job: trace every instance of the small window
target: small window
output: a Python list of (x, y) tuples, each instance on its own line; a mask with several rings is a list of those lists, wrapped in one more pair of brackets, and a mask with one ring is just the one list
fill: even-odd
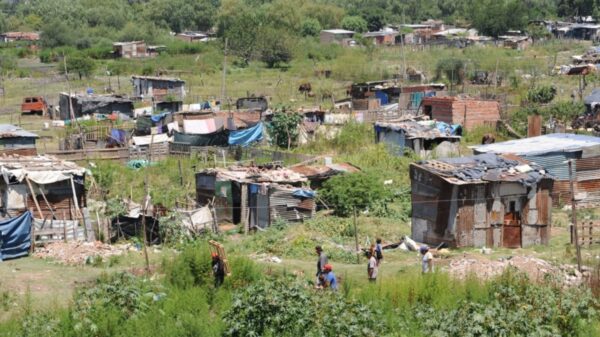
[(30, 100), (34, 103), (38, 102), (38, 99), (37, 98), (33, 98)]
[(26, 98), (25, 101), (25, 103), (31, 103), (31, 98)]

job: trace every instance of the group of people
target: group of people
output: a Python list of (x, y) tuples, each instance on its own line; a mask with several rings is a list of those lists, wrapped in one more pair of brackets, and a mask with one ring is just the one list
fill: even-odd
[[(323, 251), (322, 246), (316, 246), (315, 250), (318, 256), (317, 265), (317, 271), (316, 275), (318, 288), (328, 288), (335, 291), (338, 287), (338, 281), (333, 271), (333, 267), (329, 263), (327, 255)], [(369, 282), (376, 282), (379, 270), (379, 267), (383, 259), (383, 249), (381, 239), (377, 239), (376, 244), (371, 246), (371, 247), (366, 253), (368, 261), (367, 266), (367, 273)], [(418, 249), (421, 255), (422, 267), (422, 273), (429, 273), (433, 272), (433, 255), (427, 245), (423, 245)]]

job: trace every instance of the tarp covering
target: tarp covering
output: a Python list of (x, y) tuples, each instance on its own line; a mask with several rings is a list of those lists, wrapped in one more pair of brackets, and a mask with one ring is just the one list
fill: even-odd
[(153, 144), (155, 144), (167, 142), (171, 142), (173, 140), (166, 134), (155, 134), (157, 135), (152, 135), (136, 137), (132, 137), (133, 141), (134, 144), (138, 146), (148, 145), (152, 143)]
[(6, 220), (0, 222), (0, 260), (11, 259), (28, 255), (31, 244), (31, 234), (32, 216), (30, 212), (26, 212), (18, 217)]
[(245, 147), (256, 141), (261, 141), (263, 138), (263, 127), (262, 123), (258, 123), (258, 124), (250, 128), (242, 130), (236, 131), (231, 132), (229, 136), (229, 145), (240, 145)]
[(210, 134), (216, 132), (224, 127), (225, 121), (221, 118), (211, 118), (207, 119), (196, 120), (188, 119), (184, 119), (183, 124), (184, 132), (187, 134)]
[(298, 189), (293, 192), (293, 196), (295, 197), (302, 198), (309, 198), (311, 199), (315, 197), (316, 193), (316, 192), (312, 190), (302, 189)]
[(67, 161), (63, 161), (55, 157), (49, 156), (33, 156), (29, 157), (10, 158), (10, 157), (0, 158), (0, 173), (8, 185), (13, 178), (19, 182), (23, 181), (27, 176), (31, 181), (41, 185), (48, 184), (70, 179), (75, 176), (83, 176), (85, 173), (85, 169), (72, 162)]
[(171, 113), (169, 112), (164, 112), (159, 114), (153, 115), (149, 118), (153, 121), (151, 122), (157, 123), (166, 117)]
[(197, 134), (199, 135), (181, 133), (174, 131), (174, 142), (188, 144), (192, 146), (228, 146), (228, 137), (229, 133), (226, 129), (215, 133), (209, 134)]

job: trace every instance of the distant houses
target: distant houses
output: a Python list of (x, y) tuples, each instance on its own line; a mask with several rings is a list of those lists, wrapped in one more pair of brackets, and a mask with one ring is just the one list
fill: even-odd
[(155, 46), (147, 46), (144, 41), (130, 41), (128, 42), (117, 42), (113, 43), (113, 54), (115, 58), (140, 58), (153, 57), (157, 56), (160, 52), (166, 49), (166, 47), (161, 45)]
[(320, 31), (320, 42), (324, 44), (338, 44), (344, 46), (348, 46), (355, 45), (355, 40), (354, 42), (353, 38), (356, 32), (342, 29), (329, 29)]

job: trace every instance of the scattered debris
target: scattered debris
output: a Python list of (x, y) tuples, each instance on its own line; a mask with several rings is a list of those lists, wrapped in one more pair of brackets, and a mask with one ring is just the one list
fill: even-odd
[(72, 265), (80, 265), (92, 262), (98, 257), (102, 258), (103, 260), (113, 256), (121, 255), (129, 250), (134, 249), (132, 245), (110, 245), (97, 241), (95, 242), (67, 242), (69, 243), (58, 242), (50, 243), (43, 247), (37, 248), (33, 256), (44, 259), (51, 259), (61, 264)]
[(586, 278), (590, 276), (590, 270), (586, 268), (581, 274), (575, 265), (554, 265), (544, 260), (530, 256), (517, 256), (506, 258), (502, 258), (495, 260), (489, 260), (484, 257), (469, 255), (464, 256), (451, 261), (448, 267), (448, 272), (453, 276), (460, 279), (465, 279), (471, 274), (481, 279), (489, 279), (501, 274), (510, 266), (514, 267), (518, 270), (527, 274), (532, 281), (542, 281), (547, 274), (557, 277), (557, 281), (563, 282), (566, 286), (576, 286), (582, 284)]

